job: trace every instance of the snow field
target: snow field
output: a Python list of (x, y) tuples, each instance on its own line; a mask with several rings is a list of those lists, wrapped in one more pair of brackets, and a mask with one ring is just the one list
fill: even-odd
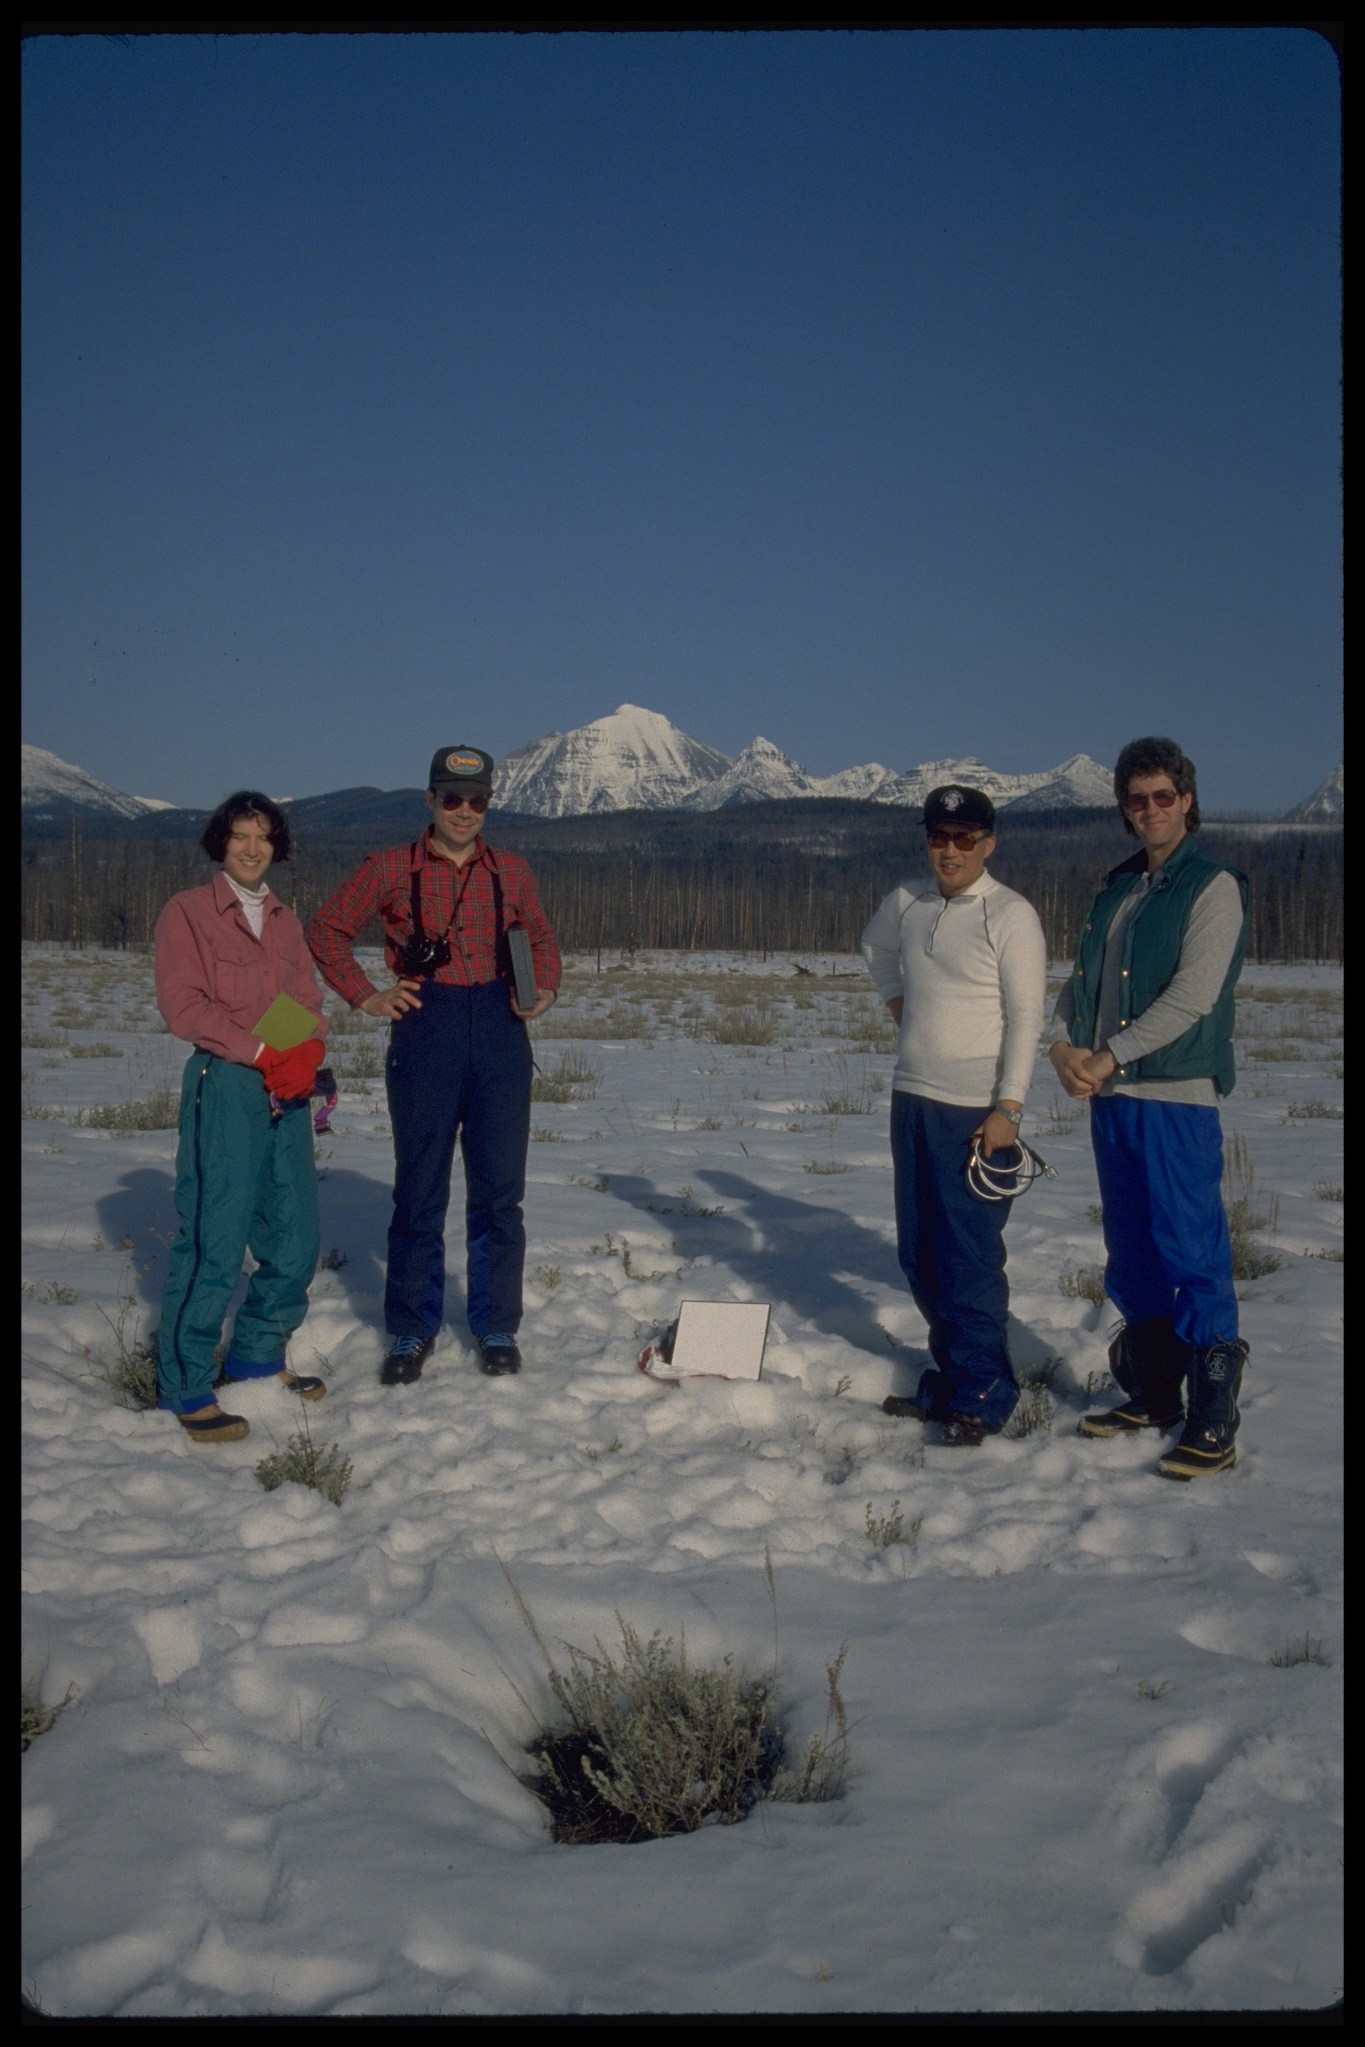
[[(1111, 1311), (1059, 1283), (1103, 1261), (1087, 1135), (1040, 1060), (1025, 1131), (1059, 1174), (1020, 1202), (1009, 1229), (1015, 1367), (1049, 1379), (1043, 1425), (963, 1457), (879, 1406), (918, 1377), (923, 1333), (895, 1263), (886, 1132), (892, 1035), (851, 959), (577, 961), (536, 1045), (544, 1077), (572, 1050), (589, 1073), (532, 1111), (524, 1374), (484, 1381), (463, 1330), (457, 1196), (444, 1337), (418, 1386), (383, 1390), (376, 1378), (391, 1161), (373, 1032), (332, 1037), (342, 1099), (319, 1149), (324, 1258), (290, 1361), (330, 1382), (306, 1424), (354, 1461), (341, 1508), (296, 1485), (263, 1493), (254, 1466), (301, 1425), (300, 1408), (269, 1383), (233, 1391), (251, 1439), (199, 1450), (166, 1417), (120, 1407), (100, 1373), (155, 1320), (171, 1214), (174, 1131), (92, 1128), (88, 1112), (175, 1085), (185, 1052), (157, 1028), (146, 957), (25, 949), (22, 1270), (26, 1672), (75, 1701), (24, 1756), (25, 1988), (62, 2015), (1266, 2009), (1319, 2006), (1340, 1993), (1341, 1505), (1341, 979), (1329, 968), (1251, 969), (1239, 1011), (1242, 1077), (1223, 1117), (1254, 1165), (1258, 1241), (1284, 1263), (1240, 1289), (1251, 1354), (1236, 1471), (1186, 1488), (1154, 1477), (1150, 1443), (1087, 1443), (1073, 1433), (1102, 1369)], [(843, 1688), (854, 1730), (848, 1796), (826, 1807), (761, 1807), (741, 1826), (630, 1848), (558, 1848), (515, 1772), (548, 1690), (503, 1572), (511, 1571), (551, 1644), (612, 1639), (616, 1615), (687, 1640), (689, 1656), (772, 1667), (764, 1548), (776, 1573), (778, 1654), (794, 1743), (823, 1724), (825, 1663), (848, 1641)], [(772, 1303), (762, 1382), (653, 1383), (634, 1361), (687, 1297)]]

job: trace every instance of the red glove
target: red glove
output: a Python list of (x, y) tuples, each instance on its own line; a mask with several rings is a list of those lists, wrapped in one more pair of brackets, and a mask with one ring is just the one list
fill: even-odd
[(312, 1095), (314, 1076), (324, 1056), (324, 1045), (319, 1039), (309, 1039), (294, 1047), (281, 1051), (265, 1047), (260, 1054), (257, 1064), (269, 1093), (282, 1100), (303, 1099)]

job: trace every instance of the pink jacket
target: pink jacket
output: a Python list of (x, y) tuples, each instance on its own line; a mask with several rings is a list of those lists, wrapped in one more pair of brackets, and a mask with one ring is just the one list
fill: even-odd
[(156, 994), (159, 1009), (172, 1035), (234, 1063), (253, 1065), (261, 1043), (253, 1027), (277, 994), (284, 991), (318, 1015), (317, 1037), (326, 1039), (322, 993), (297, 916), (272, 893), (267, 895), (261, 939), (255, 939), (231, 885), (220, 871), (211, 882), (173, 896), (159, 915), (155, 932)]

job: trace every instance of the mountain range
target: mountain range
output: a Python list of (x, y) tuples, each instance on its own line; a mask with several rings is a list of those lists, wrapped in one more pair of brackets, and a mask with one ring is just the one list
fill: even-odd
[(1004, 775), (973, 759), (935, 761), (898, 772), (875, 762), (826, 775), (813, 774), (761, 736), (734, 758), (688, 737), (661, 714), (625, 703), (610, 714), (565, 734), (553, 733), (505, 756), (495, 774), (495, 799), (501, 808), (543, 817), (595, 814), (634, 808), (713, 810), (736, 804), (808, 798), (841, 798), (910, 807), (919, 805), (931, 788), (955, 780), (983, 789), (1001, 809), (1016, 805), (1089, 808), (1113, 801), (1110, 775), (1086, 755), (1078, 755), (1052, 769), (1030, 775)]
[[(1035, 774), (1004, 774), (973, 758), (931, 761), (899, 771), (873, 763), (825, 775), (812, 774), (761, 736), (734, 758), (688, 736), (661, 714), (625, 704), (612, 713), (566, 733), (551, 733), (504, 756), (495, 770), (495, 804), (500, 810), (549, 819), (635, 810), (710, 811), (736, 805), (832, 798), (916, 808), (934, 786), (956, 781), (986, 791), (999, 811), (1107, 808), (1113, 803), (1111, 773), (1083, 753)], [(25, 745), (22, 752), (22, 827), (37, 835), (65, 829), (71, 818), (117, 830), (176, 826), (180, 819), (204, 815), (160, 800), (125, 795), (43, 749)], [(339, 812), (353, 828), (368, 813), (378, 829), (387, 828), (387, 815), (397, 801), (410, 819), (414, 790), (386, 792), (366, 787), (301, 800), (292, 807), (317, 830)], [(1333, 822), (1344, 818), (1344, 770), (1338, 766), (1312, 794), (1286, 814), (1285, 822)]]

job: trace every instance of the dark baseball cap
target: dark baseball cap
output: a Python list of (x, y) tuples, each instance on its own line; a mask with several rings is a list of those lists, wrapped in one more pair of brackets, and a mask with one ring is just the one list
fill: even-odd
[(940, 786), (931, 791), (924, 804), (924, 826), (927, 831), (942, 827), (975, 829), (993, 832), (995, 824), (994, 806), (984, 792), (963, 785), (952, 784)]
[(481, 749), (466, 745), (439, 748), (432, 760), (427, 786), (433, 790), (459, 788), (491, 796), (494, 767), (494, 759)]

